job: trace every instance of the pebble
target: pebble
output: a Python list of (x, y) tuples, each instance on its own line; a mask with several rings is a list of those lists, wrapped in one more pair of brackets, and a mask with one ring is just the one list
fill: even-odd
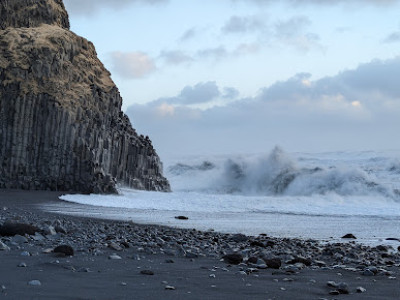
[(362, 293), (366, 292), (366, 289), (365, 288), (360, 286), (361, 287), (357, 287), (356, 290), (357, 293)]
[(154, 272), (150, 270), (143, 270), (139, 272), (141, 273), (139, 274), (146, 275), (154, 275)]
[(209, 277), (212, 278), (216, 278), (216, 275), (214, 274), (210, 274)]
[(27, 267), (27, 264), (23, 262), (22, 262), (18, 264), (18, 267), (25, 268)]
[(114, 253), (108, 256), (110, 257), (107, 257), (111, 260), (121, 260), (122, 258), (118, 255)]
[(61, 246), (57, 246), (53, 251), (54, 253), (59, 254), (66, 256), (73, 256), (74, 254), (74, 250), (71, 246), (67, 245), (59, 245)]
[(0, 251), (10, 251), (10, 247), (7, 246), (7, 245), (0, 241)]
[(175, 287), (170, 285), (166, 285), (165, 288), (167, 290), (175, 290), (176, 288)]
[(41, 286), (41, 282), (38, 280), (32, 280), (28, 282), (28, 285), (33, 286)]
[(31, 253), (27, 251), (24, 251), (19, 255), (27, 257), (32, 255), (31, 254)]
[(121, 282), (120, 285), (123, 286), (127, 286), (127, 283), (125, 282)]

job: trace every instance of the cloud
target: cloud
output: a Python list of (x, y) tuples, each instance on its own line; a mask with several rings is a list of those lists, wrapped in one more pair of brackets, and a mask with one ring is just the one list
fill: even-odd
[(221, 95), (219, 88), (214, 80), (207, 82), (202, 82), (197, 84), (193, 86), (187, 86), (183, 88), (179, 95), (175, 97), (166, 98), (162, 98), (154, 101), (153, 105), (159, 106), (159, 104), (175, 104), (188, 105), (206, 103), (210, 102), (215, 99)]
[(312, 47), (323, 48), (319, 43), (319, 36), (316, 34), (308, 32), (305, 30), (312, 24), (308, 17), (302, 16), (296, 16), (284, 21), (280, 21), (275, 24), (275, 36), (279, 41), (292, 46), (300, 50), (305, 51), (309, 51)]
[(206, 59), (210, 58), (212, 59), (219, 60), (227, 57), (229, 54), (228, 52), (224, 46), (219, 46), (219, 47), (203, 49), (198, 51), (197, 54), (198, 57), (202, 58), (206, 58)]
[(263, 30), (262, 29), (265, 27), (264, 20), (262, 20), (258, 17), (256, 16), (248, 16), (244, 17), (238, 16), (232, 16), (226, 23), (222, 28), (221, 31), (224, 33), (244, 33)]
[(111, 52), (111, 58), (112, 70), (119, 75), (125, 78), (133, 79), (137, 79), (145, 77), (156, 70), (155, 62), (146, 54), (142, 52)]
[[(127, 112), (140, 132), (150, 135), (159, 152), (165, 156), (188, 153), (201, 153), (260, 152), (267, 151), (278, 143), (290, 151), (311, 151), (354, 150), (400, 148), (400, 141), (397, 137), (400, 126), (400, 87), (397, 83), (400, 73), (400, 57), (385, 61), (377, 60), (364, 64), (353, 70), (344, 71), (334, 76), (313, 81), (310, 73), (300, 73), (285, 81), (278, 82), (262, 89), (255, 97), (241, 99), (206, 109), (200, 109), (189, 106), (187, 101), (154, 102), (144, 105), (136, 105), (129, 107)], [(219, 88), (214, 81), (184, 89), (176, 98), (196, 99), (196, 91), (207, 96), (201, 99), (212, 99), (227, 95), (238, 96), (238, 90)]]
[(397, 32), (394, 32), (389, 35), (384, 39), (384, 43), (389, 43), (400, 42), (400, 31), (395, 31)]
[(107, 9), (120, 10), (134, 4), (147, 5), (152, 5), (166, 3), (170, 0), (115, 0), (109, 1), (111, 0), (64, 0), (65, 5), (69, 13), (73, 15), (93, 15), (99, 11), (103, 9)]
[(197, 34), (197, 30), (198, 31), (195, 27), (193, 27), (184, 32), (180, 38), (179, 39), (180, 42), (184, 42), (194, 38)]
[(168, 64), (172, 65), (176, 65), (187, 64), (193, 61), (194, 59), (190, 56), (181, 51), (177, 50), (173, 50), (175, 51), (162, 51), (160, 55), (160, 58), (164, 59), (164, 61)]

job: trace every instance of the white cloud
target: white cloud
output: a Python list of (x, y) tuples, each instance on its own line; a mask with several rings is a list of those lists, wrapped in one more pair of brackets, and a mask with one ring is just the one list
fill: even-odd
[(146, 54), (142, 52), (113, 52), (111, 54), (112, 70), (120, 76), (125, 78), (136, 79), (142, 78), (148, 75), (156, 70), (155, 62)]

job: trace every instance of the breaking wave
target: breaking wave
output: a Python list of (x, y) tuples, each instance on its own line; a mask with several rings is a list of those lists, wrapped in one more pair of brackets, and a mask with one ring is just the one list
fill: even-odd
[[(336, 194), (342, 196), (359, 196), (378, 195), (396, 199), (400, 199), (400, 192), (389, 183), (381, 178), (373, 165), (364, 166), (355, 164), (345, 164), (333, 161), (324, 164), (315, 159), (316, 163), (304, 163), (304, 159), (295, 159), (287, 154), (280, 147), (275, 147), (269, 155), (263, 155), (217, 159), (188, 164), (178, 163), (168, 168), (167, 175), (171, 182), (174, 190), (182, 191), (191, 191), (226, 194), (278, 196), (306, 196)], [(387, 173), (400, 173), (400, 165), (394, 164), (387, 168)]]

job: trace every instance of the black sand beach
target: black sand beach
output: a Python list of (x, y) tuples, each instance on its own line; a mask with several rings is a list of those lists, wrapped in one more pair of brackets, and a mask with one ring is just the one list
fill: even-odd
[[(0, 224), (24, 224), (35, 225), (40, 232), (33, 235), (0, 236), (0, 298), (9, 299), (400, 299), (400, 255), (398, 249), (385, 246), (371, 248), (345, 240), (339, 244), (323, 244), (317, 241), (275, 238), (264, 235), (256, 237), (141, 225), (126, 222), (74, 217), (40, 211), (40, 205), (59, 202), (57, 192), (33, 192), (0, 190)], [(51, 251), (62, 244), (72, 246), (75, 255), (67, 256)], [(240, 254), (230, 258), (231, 253)]]

